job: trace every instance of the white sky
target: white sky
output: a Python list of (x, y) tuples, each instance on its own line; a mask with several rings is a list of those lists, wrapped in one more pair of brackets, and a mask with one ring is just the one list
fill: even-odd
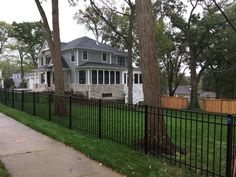
[[(39, 21), (41, 18), (37, 8), (34, 0), (0, 0), (0, 21), (4, 21), (11, 24), (14, 21), (18, 22)], [(78, 25), (74, 19), (73, 21), (73, 17), (78, 8), (79, 7), (70, 7), (68, 1), (66, 0), (59, 0), (60, 25), (61, 41), (64, 42), (68, 42), (79, 37), (86, 36), (93, 38), (94, 38), (91, 32), (88, 31), (84, 29), (83, 25)], [(49, 18), (51, 15), (51, 6), (50, 1), (46, 1), (48, 2), (44, 2), (44, 8)], [(51, 23), (51, 20), (49, 20), (49, 23)], [(80, 2), (83, 3), (83, 1)]]

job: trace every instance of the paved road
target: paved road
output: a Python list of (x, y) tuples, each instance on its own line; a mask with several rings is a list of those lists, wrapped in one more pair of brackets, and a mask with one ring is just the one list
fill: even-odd
[(51, 139), (50, 138), (35, 131), (4, 115), (0, 113), (0, 158), (12, 176), (13, 177), (121, 177), (121, 175), (114, 172), (108, 168), (101, 165), (97, 162), (90, 159), (84, 155), (63, 144)]

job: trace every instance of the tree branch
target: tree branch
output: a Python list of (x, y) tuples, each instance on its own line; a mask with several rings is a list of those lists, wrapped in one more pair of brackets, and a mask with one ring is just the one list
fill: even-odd
[(215, 0), (213, 0), (214, 3), (218, 9), (224, 17), (228, 23), (232, 28), (236, 33), (236, 28), (227, 16), (221, 8), (217, 3)]

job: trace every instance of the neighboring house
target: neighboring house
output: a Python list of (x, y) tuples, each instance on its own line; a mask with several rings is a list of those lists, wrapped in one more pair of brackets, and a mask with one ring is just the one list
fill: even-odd
[[(62, 57), (64, 77), (65, 87), (65, 91), (83, 95), (89, 98), (100, 98), (113, 99), (124, 99), (127, 94), (127, 72), (128, 74), (127, 65), (127, 53), (116, 49), (110, 46), (99, 43), (94, 40), (87, 37), (81, 37), (70, 42), (61, 44)], [(35, 74), (35, 79), (34, 90), (41, 91), (54, 91), (53, 65), (51, 59), (50, 52), (46, 41), (38, 57), (38, 68), (34, 70)], [(134, 67), (134, 102), (143, 101), (142, 78), (140, 69)]]
[(179, 85), (176, 90), (175, 92), (175, 96), (178, 97), (183, 97), (190, 98), (191, 92), (191, 87), (187, 85), (188, 86), (180, 85)]
[(203, 98), (216, 98), (216, 94), (217, 93), (213, 92), (204, 91), (200, 93), (200, 97)]
[[(35, 73), (31, 72), (32, 73), (25, 73), (24, 76), (24, 80), (26, 81), (27, 85), (26, 85), (28, 89), (33, 89), (35, 76)], [(20, 86), (21, 81), (22, 83), (21, 74), (22, 73), (14, 73), (13, 75), (12, 73), (12, 78), (14, 82), (16, 88), (19, 88)]]
[(12, 73), (12, 78), (14, 82), (16, 88), (20, 87), (20, 83), (22, 82), (21, 75), (21, 73), (14, 73), (13, 75)]

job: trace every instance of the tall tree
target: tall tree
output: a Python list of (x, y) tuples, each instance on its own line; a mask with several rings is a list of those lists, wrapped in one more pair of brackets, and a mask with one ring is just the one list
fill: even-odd
[(166, 79), (167, 77), (168, 92), (169, 96), (174, 96), (175, 92), (175, 91), (183, 78), (186, 67), (185, 63), (187, 56), (185, 50), (185, 46), (179, 38), (179, 32), (177, 31), (172, 30), (172, 27), (167, 28), (162, 18), (161, 18), (156, 22), (156, 26), (155, 30), (156, 34), (157, 50), (157, 58), (160, 63), (161, 69), (165, 75)]
[[(154, 20), (152, 12), (152, 7), (151, 0), (145, 0), (147, 1), (140, 0), (136, 0), (136, 4), (137, 22), (138, 29), (139, 45), (141, 62), (141, 66), (143, 77), (144, 101), (146, 105), (150, 106), (149, 109), (151, 109), (154, 107), (161, 107), (160, 90), (160, 78), (159, 65), (156, 59), (156, 50), (155, 52), (156, 47), (154, 27)], [(174, 153), (176, 152), (176, 146), (173, 145), (168, 135), (166, 134), (164, 118), (162, 114), (158, 115), (154, 114), (148, 114), (148, 142), (152, 145), (156, 145), (163, 146), (162, 148), (167, 149), (167, 152)]]
[[(64, 96), (65, 95), (64, 84), (64, 75), (62, 62), (61, 47), (60, 37), (59, 18), (59, 13), (58, 0), (51, 0), (52, 8), (52, 27), (53, 29), (51, 34), (51, 32), (46, 14), (40, 2), (40, 0), (35, 0), (37, 7), (42, 18), (45, 31), (46, 35), (47, 42), (49, 46), (49, 48), (51, 55), (54, 70), (55, 90), (55, 94), (60, 96)], [(59, 103), (58, 101), (55, 101), (54, 108), (54, 113), (59, 115), (62, 116), (67, 114), (67, 110), (65, 104), (64, 106), (63, 102)]]
[(55, 93), (58, 95), (64, 96), (65, 95), (64, 86), (64, 79), (62, 63), (61, 47), (60, 36), (59, 19), (59, 15), (58, 0), (51, 0), (52, 8), (52, 28), (53, 28), (52, 32), (51, 32), (46, 14), (40, 2), (40, 0), (35, 0), (38, 9), (40, 14), (43, 21), (44, 28), (46, 35), (47, 42), (49, 46), (49, 48), (51, 55), (54, 70), (55, 88)]
[[(92, 28), (98, 40), (99, 30), (98, 24), (105, 24), (107, 25), (102, 27), (102, 30), (109, 28), (109, 29), (116, 37), (117, 41), (122, 41), (124, 47), (128, 52), (128, 103), (133, 103), (133, 65), (132, 67), (133, 59), (133, 53), (134, 39), (133, 34), (134, 30), (135, 10), (135, 4), (130, 0), (125, 1), (128, 7), (129, 8), (122, 8), (123, 10), (122, 12), (118, 11), (116, 7), (113, 7), (114, 1), (108, 0), (102, 0), (98, 1), (104, 6), (100, 7), (94, 0), (89, 0), (90, 5), (83, 14), (78, 20), (82, 22), (85, 22), (86, 26), (90, 29)], [(109, 35), (104, 38), (110, 38), (114, 39), (113, 35)], [(103, 23), (100, 22), (102, 19)]]
[[(207, 47), (212, 45), (213, 39), (216, 34), (220, 31), (223, 25), (222, 21), (219, 21), (219, 14), (217, 14), (217, 10), (210, 1), (192, 0), (189, 1), (190, 5), (190, 11), (186, 19), (184, 15), (186, 11), (186, 7), (182, 1), (176, 0), (163, 1), (164, 5), (163, 6), (164, 12), (168, 17), (173, 25), (173, 27), (181, 31), (183, 40), (186, 44), (189, 57), (188, 65), (190, 70), (191, 76), (191, 91), (190, 108), (194, 108), (199, 107), (198, 100), (198, 84), (200, 80), (202, 74), (207, 67), (208, 63), (204, 60), (203, 55), (204, 50), (207, 50)], [(203, 13), (197, 12), (196, 10), (198, 6), (202, 6)], [(198, 73), (197, 74), (197, 69), (200, 69)]]

